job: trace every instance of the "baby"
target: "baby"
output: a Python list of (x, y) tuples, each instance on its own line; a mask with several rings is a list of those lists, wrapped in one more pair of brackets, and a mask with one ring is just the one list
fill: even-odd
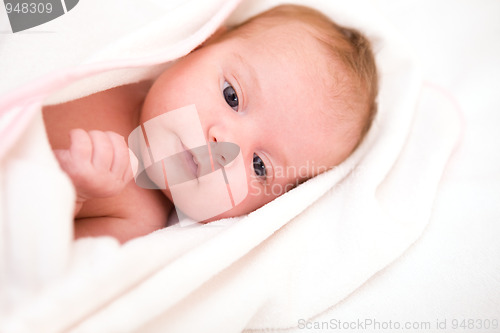
[[(175, 202), (189, 217), (189, 193), (182, 200), (173, 200), (171, 186), (158, 184), (159, 191), (145, 188), (134, 182), (128, 146), (125, 140), (135, 129), (144, 129), (145, 123), (171, 111), (180, 112), (191, 104), (197, 113), (205, 141), (209, 143), (233, 143), (238, 150), (242, 165), (246, 196), (228, 209), (202, 222), (246, 214), (269, 202), (289, 189), (312, 177), (337, 165), (347, 158), (359, 144), (369, 128), (376, 111), (377, 76), (374, 58), (368, 40), (355, 30), (338, 26), (320, 13), (310, 8), (293, 5), (282, 5), (256, 16), (234, 28), (221, 28), (209, 40), (185, 57), (177, 61), (153, 82), (142, 82), (118, 87), (63, 104), (44, 107), (43, 114), (49, 140), (62, 168), (70, 177), (76, 189), (75, 237), (110, 235), (123, 242), (164, 227)], [(188, 138), (179, 137), (178, 143), (191, 149)], [(201, 167), (192, 152), (194, 171)]]

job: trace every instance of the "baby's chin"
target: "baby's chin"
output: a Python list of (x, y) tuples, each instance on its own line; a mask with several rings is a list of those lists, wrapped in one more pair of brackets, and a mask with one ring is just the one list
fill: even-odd
[[(167, 197), (170, 202), (172, 202), (177, 213), (197, 222), (206, 223), (221, 219), (227, 213), (227, 209), (224, 207), (218, 207), (214, 202), (215, 196), (210, 197), (213, 200), (197, 200), (197, 195), (193, 193), (191, 196), (187, 195), (182, 195), (182, 193), (174, 199), (172, 193), (169, 189), (162, 189), (161, 192)], [(180, 219), (183, 216), (179, 216)]]
[[(190, 219), (204, 224), (226, 218), (238, 217), (246, 214), (252, 211), (252, 209), (245, 209), (245, 204), (237, 205), (233, 207), (214, 207), (212, 204), (211, 207), (207, 207), (202, 203), (198, 205), (194, 204), (193, 206), (193, 201), (187, 202), (182, 202), (178, 198), (176, 203), (173, 199), (171, 191), (168, 189), (162, 189), (161, 192), (173, 203), (178, 215), (179, 213), (179, 209), (182, 214)], [(211, 210), (213, 213), (207, 216), (202, 214), (200, 216), (200, 212), (205, 212)]]

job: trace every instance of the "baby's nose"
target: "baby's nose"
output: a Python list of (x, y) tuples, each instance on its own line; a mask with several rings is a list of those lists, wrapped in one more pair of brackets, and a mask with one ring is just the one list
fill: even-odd
[(216, 169), (223, 167), (227, 165), (237, 157), (243, 147), (240, 147), (239, 142), (236, 142), (236, 133), (229, 133), (223, 130), (225, 128), (221, 127), (213, 126), (208, 132), (208, 138), (207, 146), (210, 152), (212, 160), (212, 166)]
[(236, 144), (240, 144), (237, 142), (237, 138), (239, 135), (238, 130), (239, 132), (240, 128), (235, 126), (236, 124), (230, 122), (224, 119), (214, 124), (208, 129), (207, 136), (207, 141), (216, 143), (223, 142), (230, 142)]
[[(215, 142), (215, 143), (219, 141), (221, 137), (221, 134), (212, 128), (209, 130), (208, 137), (208, 142)], [(222, 139), (221, 141), (223, 141)]]

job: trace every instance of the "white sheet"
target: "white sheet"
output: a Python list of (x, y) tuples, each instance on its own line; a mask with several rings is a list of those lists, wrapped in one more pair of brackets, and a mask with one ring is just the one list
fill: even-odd
[[(430, 222), (421, 239), (409, 249), (405, 255), (371, 279), (345, 300), (304, 324), (310, 327), (328, 322), (324, 330), (297, 330), (297, 332), (339, 332), (339, 320), (353, 325), (349, 332), (395, 332), (384, 328), (389, 322), (415, 325), (411, 332), (455, 332), (459, 330), (470, 332), (500, 332), (500, 328), (478, 329), (480, 324), (495, 319), (500, 322), (500, 133), (500, 102), (497, 91), (497, 82), (500, 75), (500, 2), (487, 0), (475, 1), (429, 0), (419, 1), (375, 0), (377, 7), (414, 48), (420, 58), (426, 79), (443, 87), (460, 108), (465, 126), (463, 139), (449, 162), (438, 192)], [(359, 327), (358, 320), (379, 321), (379, 330), (374, 325)], [(469, 325), (473, 319), (472, 328), (453, 327), (455, 323), (462, 324)]]

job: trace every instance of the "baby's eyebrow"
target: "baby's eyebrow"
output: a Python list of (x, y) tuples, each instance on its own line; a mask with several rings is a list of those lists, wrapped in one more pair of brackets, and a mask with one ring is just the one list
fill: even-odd
[(248, 75), (247, 74), (248, 78), (247, 86), (252, 87), (250, 88), (256, 92), (260, 92), (261, 90), (259, 79), (255, 67), (240, 54), (236, 52), (232, 52), (231, 55), (240, 63), (241, 67), (245, 69), (245, 71)]

